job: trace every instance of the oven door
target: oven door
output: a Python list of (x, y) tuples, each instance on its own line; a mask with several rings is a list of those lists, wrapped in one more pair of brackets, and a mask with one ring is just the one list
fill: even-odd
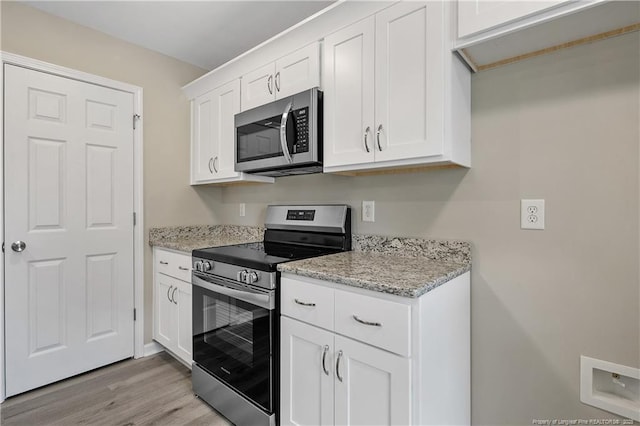
[(273, 377), (273, 335), (275, 327), (275, 291), (258, 289), (220, 277), (205, 276), (194, 272), (192, 276), (193, 290), (193, 358), (195, 363), (266, 411), (273, 412), (273, 397), (272, 393)]

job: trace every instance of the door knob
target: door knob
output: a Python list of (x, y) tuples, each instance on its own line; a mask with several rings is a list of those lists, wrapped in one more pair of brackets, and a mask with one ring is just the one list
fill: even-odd
[(26, 243), (22, 241), (17, 241), (13, 243), (12, 242), (11, 248), (16, 252), (20, 252), (24, 251), (26, 247)]

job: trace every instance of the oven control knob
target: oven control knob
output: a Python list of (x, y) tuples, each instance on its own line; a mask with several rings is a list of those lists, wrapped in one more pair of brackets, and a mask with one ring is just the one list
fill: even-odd
[(253, 271), (250, 271), (248, 275), (248, 284), (252, 284), (258, 281), (259, 277), (259, 275), (257, 272)]
[(243, 271), (238, 272), (237, 279), (238, 281), (247, 283), (247, 278), (248, 272), (247, 270), (243, 270)]
[(199, 260), (194, 262), (194, 269), (197, 271), (202, 271), (202, 266), (203, 262)]
[(212, 267), (211, 263), (207, 261), (203, 261), (202, 264), (202, 271), (205, 272), (209, 271), (213, 268)]

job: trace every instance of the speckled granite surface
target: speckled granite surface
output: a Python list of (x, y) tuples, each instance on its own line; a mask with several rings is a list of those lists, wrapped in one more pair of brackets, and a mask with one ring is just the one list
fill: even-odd
[(291, 262), (278, 265), (280, 271), (317, 279), (324, 280), (405, 297), (418, 297), (471, 269), (471, 248), (469, 243), (460, 241), (430, 240), (411, 238), (387, 237), (363, 235), (353, 235), (353, 251)]
[(149, 244), (152, 246), (162, 247), (185, 252), (190, 252), (195, 249), (217, 246), (221, 246), (249, 242), (263, 241), (264, 227), (259, 227), (232, 225), (200, 225), (198, 226), (184, 226), (151, 228), (149, 232)]
[[(415, 298), (470, 270), (471, 266), (471, 247), (468, 242), (449, 240), (430, 240), (426, 239), (353, 234), (352, 239), (353, 251), (280, 264), (278, 268), (280, 271), (396, 295)], [(198, 248), (262, 241), (265, 228), (261, 227), (230, 225), (157, 227), (149, 229), (149, 245), (188, 252)]]

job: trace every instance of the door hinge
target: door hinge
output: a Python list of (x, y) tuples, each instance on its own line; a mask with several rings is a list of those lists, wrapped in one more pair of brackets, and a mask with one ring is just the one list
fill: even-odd
[(133, 312), (133, 320), (136, 321), (137, 313), (136, 309), (134, 307)]
[(133, 117), (133, 127), (134, 131), (136, 128), (136, 124), (137, 120), (138, 120), (142, 117), (138, 114), (134, 114)]
[(136, 226), (137, 220), (136, 216), (136, 212), (133, 212), (133, 225)]

